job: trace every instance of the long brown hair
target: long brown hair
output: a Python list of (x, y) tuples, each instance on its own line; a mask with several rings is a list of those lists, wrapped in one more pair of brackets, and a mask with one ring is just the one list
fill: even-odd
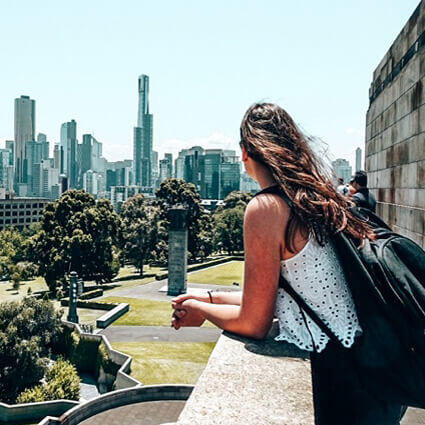
[(303, 228), (312, 233), (319, 243), (323, 244), (327, 235), (343, 231), (352, 237), (360, 244), (364, 238), (374, 239), (373, 231), (366, 223), (355, 216), (349, 209), (353, 204), (336, 191), (330, 176), (326, 172), (321, 161), (317, 158), (309, 144), (307, 139), (297, 127), (292, 119), (284, 109), (274, 104), (268, 103), (258, 103), (251, 106), (247, 111), (242, 121), (240, 130), (241, 138), (241, 143), (251, 158), (267, 166), (281, 189), (289, 198), (292, 202), (291, 215), (285, 238), (288, 249), (293, 251), (293, 241), (296, 228)]

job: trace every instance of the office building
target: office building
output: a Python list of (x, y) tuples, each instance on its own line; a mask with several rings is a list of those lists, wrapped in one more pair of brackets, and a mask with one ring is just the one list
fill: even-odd
[(332, 166), (336, 176), (340, 178), (342, 178), (344, 183), (348, 183), (351, 178), (352, 174), (352, 168), (347, 160), (340, 158), (339, 158), (332, 162)]
[(45, 206), (50, 200), (43, 198), (11, 198), (9, 199), (0, 199), (0, 230), (10, 226), (17, 227), (18, 229), (22, 229), (33, 223), (39, 222), (42, 218), (42, 213)]
[(257, 182), (250, 178), (246, 171), (241, 172), (240, 181), (240, 191), (249, 193), (253, 193), (253, 194), (259, 191), (260, 191), (260, 187)]
[(356, 150), (356, 161), (355, 170), (356, 172), (361, 170), (363, 169), (362, 164), (362, 150), (359, 146)]
[(103, 177), (101, 173), (98, 173), (92, 170), (87, 170), (83, 175), (83, 189), (87, 192), (95, 196), (99, 194), (104, 191), (103, 188)]
[(184, 157), (184, 174), (183, 178), (186, 182), (193, 183), (199, 192), (201, 193), (202, 177), (203, 168), (204, 164), (203, 162), (204, 158), (204, 149), (199, 146), (194, 146), (186, 151), (186, 155)]
[(32, 177), (32, 196), (37, 196), (50, 199), (55, 199), (58, 197), (58, 193), (59, 183), (58, 185), (59, 177), (59, 170), (53, 167), (53, 161), (49, 159), (45, 160), (42, 160), (38, 163), (34, 164), (33, 168)]
[(141, 186), (148, 187), (152, 186), (152, 161), (153, 131), (153, 116), (149, 112), (149, 77), (146, 75), (141, 75), (138, 80), (138, 93), (139, 97), (138, 112), (137, 127), (134, 128), (133, 141), (133, 151), (134, 183)]
[(13, 191), (13, 165), (10, 164), (10, 158), (12, 155), (10, 149), (0, 149), (0, 188), (3, 188), (10, 192)]
[(37, 138), (37, 142), (39, 142), (42, 146), (42, 159), (44, 159), (44, 160), (49, 158), (49, 150), (50, 145), (48, 141), (47, 142), (47, 137), (46, 135), (42, 133), (38, 133)]
[(120, 212), (122, 204), (129, 198), (135, 195), (140, 193), (147, 197), (152, 198), (154, 197), (152, 188), (146, 188), (139, 186), (132, 185), (132, 186), (111, 186), (110, 199), (112, 204), (115, 211)]
[(220, 199), (220, 187), (221, 167), (223, 151), (220, 149), (206, 149), (203, 159), (203, 171), (202, 175), (201, 196), (202, 198), (211, 199)]
[(15, 133), (14, 142), (15, 142), (14, 149), (14, 163), (15, 171), (14, 176), (17, 185), (27, 183), (27, 178), (26, 171), (24, 168), (26, 156), (26, 143), (35, 140), (35, 100), (31, 100), (29, 96), (22, 96), (19, 98), (15, 99), (14, 108), (14, 135)]
[(164, 154), (164, 159), (160, 160), (159, 163), (159, 183), (168, 178), (171, 178), (173, 174), (172, 165), (172, 154), (168, 153)]
[(185, 158), (188, 154), (188, 149), (184, 149), (179, 152), (179, 153), (177, 158), (175, 159), (174, 164), (174, 177), (178, 179), (184, 179), (185, 159)]
[(6, 140), (5, 145), (6, 149), (8, 149), (11, 153), (10, 157), (9, 158), (9, 165), (14, 165), (14, 141), (12, 140)]
[(241, 166), (239, 159), (235, 151), (228, 150), (224, 150), (222, 160), (220, 172), (220, 188), (219, 199), (224, 199), (227, 195), (233, 191), (240, 190), (240, 186)]
[(68, 187), (71, 189), (77, 187), (78, 168), (77, 159), (77, 125), (74, 119), (69, 122), (63, 123), (61, 127), (60, 142), (61, 158), (62, 158), (60, 172), (68, 176)]

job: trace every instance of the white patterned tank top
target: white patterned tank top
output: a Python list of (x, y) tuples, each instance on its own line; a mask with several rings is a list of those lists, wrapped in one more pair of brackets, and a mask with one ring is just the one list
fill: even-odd
[[(304, 300), (316, 313), (337, 337), (345, 347), (349, 347), (353, 344), (355, 336), (362, 333), (357, 316), (353, 300), (349, 290), (340, 264), (333, 246), (329, 241), (323, 246), (319, 245), (314, 237), (310, 237), (303, 249), (292, 258), (281, 261), (281, 273)], [(303, 350), (314, 351), (312, 337), (317, 351), (322, 352), (330, 338), (305, 314), (308, 330), (300, 310), (297, 304), (289, 294), (281, 288), (278, 288), (276, 303), (275, 314), (279, 321), (280, 334), (274, 339), (287, 341), (296, 345)]]

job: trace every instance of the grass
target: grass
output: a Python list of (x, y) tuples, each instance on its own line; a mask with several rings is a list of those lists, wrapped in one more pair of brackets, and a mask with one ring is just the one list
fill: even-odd
[(205, 367), (211, 352), (215, 344), (214, 342), (200, 343), (178, 342), (180, 343), (166, 342), (121, 342), (112, 344), (113, 348), (128, 354), (133, 357), (131, 368), (131, 376), (137, 379), (145, 385), (149, 385), (169, 383), (191, 384), (195, 384), (200, 375)]
[(127, 303), (130, 305), (130, 311), (119, 318), (119, 319), (112, 324), (118, 326), (169, 326), (172, 312), (171, 306), (169, 302), (154, 301), (141, 299), (109, 296), (96, 301), (102, 302)]
[(28, 288), (32, 288), (31, 289), (33, 293), (37, 291), (47, 290), (48, 288), (43, 277), (38, 277), (33, 280), (21, 282), (20, 286), (19, 291), (13, 289), (12, 283), (8, 282), (0, 282), (0, 301), (15, 301), (20, 300), (27, 295)]
[(242, 287), (243, 279), (243, 261), (231, 261), (231, 262), (209, 268), (188, 274), (188, 283), (195, 283), (208, 284), (223, 285), (232, 286), (233, 282), (238, 282)]
[[(99, 302), (126, 303), (130, 304), (130, 310), (110, 325), (112, 326), (170, 326), (172, 311), (170, 302), (155, 301), (143, 299), (137, 299), (133, 298), (109, 296), (95, 301)], [(201, 326), (204, 327), (215, 328), (215, 325), (207, 321)], [(78, 309), (79, 311), (83, 309)]]

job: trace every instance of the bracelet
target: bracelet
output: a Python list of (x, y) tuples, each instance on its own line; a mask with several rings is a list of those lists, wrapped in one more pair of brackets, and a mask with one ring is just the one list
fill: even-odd
[(212, 295), (210, 290), (207, 291), (207, 292), (209, 296), (210, 302), (212, 305), (213, 303)]

